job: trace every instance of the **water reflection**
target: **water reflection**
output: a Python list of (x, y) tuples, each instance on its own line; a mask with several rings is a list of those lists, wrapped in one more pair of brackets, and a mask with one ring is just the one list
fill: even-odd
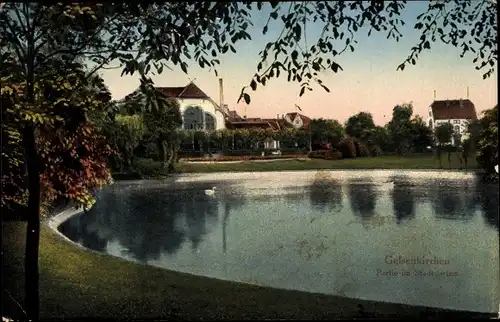
[[(489, 309), (486, 304), (497, 299), (490, 290), (499, 285), (488, 282), (495, 273), (498, 277), (498, 188), (493, 185), (476, 184), (470, 177), (462, 178), (460, 174), (448, 175), (435, 174), (441, 179), (421, 178), (418, 174), (379, 178), (354, 172), (351, 177), (338, 178), (347, 184), (341, 186), (336, 179), (318, 178), (308, 187), (288, 187), (277, 181), (267, 186), (259, 184), (255, 189), (244, 183), (225, 186), (221, 183), (176, 183), (178, 188), (153, 187), (145, 183), (131, 189), (109, 187), (99, 193), (96, 208), (84, 215), (72, 218), (60, 226), (63, 233), (73, 240), (89, 248), (167, 268), (195, 274), (278, 287), (411, 304), (468, 309)], [(368, 272), (385, 266), (384, 258), (390, 252), (411, 256), (432, 253), (440, 257), (453, 259), (452, 266), (445, 268), (451, 271), (457, 270), (465, 278), (376, 278)], [(202, 190), (216, 185), (218, 190), (215, 196), (206, 196)], [(321, 256), (308, 256), (321, 251)], [(326, 215), (335, 210), (335, 216)]]
[(431, 202), (435, 216), (443, 219), (469, 221), (475, 216), (476, 200), (475, 193), (472, 186), (467, 182), (455, 180), (443, 179), (429, 184), (430, 188), (430, 192)]
[(354, 215), (359, 216), (363, 218), (369, 218), (375, 215), (375, 209), (378, 193), (376, 190), (376, 186), (371, 180), (367, 181), (368, 180), (351, 180), (348, 185), (348, 191), (350, 203), (351, 208)]
[(339, 211), (341, 210), (342, 202), (343, 198), (342, 187), (338, 181), (334, 179), (330, 178), (319, 178), (314, 180), (309, 190), (309, 197), (312, 207), (318, 211), (323, 212), (331, 211), (335, 210)]
[(486, 223), (500, 231), (499, 224), (499, 213), (498, 209), (499, 205), (499, 196), (498, 185), (492, 184), (477, 184), (476, 187), (478, 197), (477, 197), (479, 209), (480, 209)]
[[(231, 212), (244, 204), (244, 198), (240, 195), (231, 195), (224, 198), (216, 198), (203, 194), (203, 189), (177, 190), (164, 190), (159, 189), (149, 189), (147, 194), (140, 190), (128, 189), (110, 191), (99, 194), (99, 199), (107, 201), (97, 204), (89, 213), (75, 217), (61, 225), (59, 229), (62, 233), (74, 241), (95, 250), (104, 251), (109, 241), (116, 240), (127, 254), (139, 261), (157, 260), (162, 253), (173, 255), (187, 242), (193, 251), (197, 250), (200, 244), (208, 233), (215, 228), (219, 220), (219, 209), (222, 208), (223, 216), (222, 224), (224, 232)], [(225, 233), (223, 239), (224, 252), (226, 247)]]
[(400, 225), (403, 221), (407, 221), (415, 218), (415, 200), (416, 198), (415, 193), (416, 185), (412, 184), (410, 178), (406, 176), (396, 176), (390, 178), (393, 183), (393, 188), (391, 192), (391, 196), (393, 203), (393, 211), (396, 218), (396, 223)]

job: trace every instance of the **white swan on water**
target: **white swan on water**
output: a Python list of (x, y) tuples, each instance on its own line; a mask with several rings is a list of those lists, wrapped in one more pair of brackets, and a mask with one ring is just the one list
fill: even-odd
[(216, 190), (216, 187), (211, 188), (213, 189), (208, 189), (204, 190), (205, 194), (208, 195), (214, 195)]

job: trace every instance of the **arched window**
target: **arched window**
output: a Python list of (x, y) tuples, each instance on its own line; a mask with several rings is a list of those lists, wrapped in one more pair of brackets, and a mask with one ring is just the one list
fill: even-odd
[(213, 116), (209, 113), (205, 113), (205, 129), (210, 131), (214, 131), (216, 128), (216, 121), (214, 116)]
[(460, 126), (459, 125), (455, 125), (454, 128), (456, 134), (460, 134)]
[(184, 111), (183, 116), (183, 122), (184, 126), (182, 127), (186, 130), (202, 130), (203, 128), (203, 110), (198, 106), (191, 106), (193, 107), (189, 107)]

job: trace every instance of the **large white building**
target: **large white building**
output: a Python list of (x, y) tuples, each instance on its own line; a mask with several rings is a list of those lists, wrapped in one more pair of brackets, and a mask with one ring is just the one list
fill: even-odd
[(166, 97), (176, 99), (179, 103), (183, 122), (182, 129), (187, 130), (203, 130), (210, 131), (224, 129), (225, 127), (225, 116), (228, 114), (227, 107), (223, 104), (222, 79), (219, 79), (220, 91), (220, 103), (218, 104), (201, 90), (201, 89), (192, 82), (183, 87), (157, 87), (156, 89)]
[(454, 145), (459, 143), (468, 137), (467, 126), (471, 121), (477, 120), (477, 116), (474, 104), (468, 99), (456, 99), (452, 100), (436, 100), (429, 106), (428, 122), (428, 126), (434, 131), (436, 127), (443, 123), (452, 123), (454, 131), (458, 135), (460, 142), (455, 142), (454, 137), (450, 143)]

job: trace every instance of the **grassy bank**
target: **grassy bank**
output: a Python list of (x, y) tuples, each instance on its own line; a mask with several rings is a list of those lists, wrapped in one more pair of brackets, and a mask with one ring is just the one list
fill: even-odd
[[(268, 162), (260, 162), (246, 161), (239, 163), (196, 163), (180, 162), (177, 167), (179, 172), (184, 173), (191, 173), (237, 171), (274, 171), (297, 170), (334, 169), (461, 169), (465, 169), (465, 165), (461, 163), (456, 155), (452, 153), (451, 163), (448, 163), (446, 155), (442, 156), (442, 167), (440, 167), (439, 161), (434, 157), (430, 155), (413, 155), (401, 157), (397, 156), (385, 156), (336, 160), (309, 159), (303, 160), (283, 160)], [(470, 160), (467, 169), (471, 170), (477, 167), (475, 160)]]
[[(40, 261), (40, 285), (41, 319), (59, 319), (96, 317), (122, 319), (152, 318), (199, 319), (256, 319), (260, 318), (299, 319), (350, 318), (356, 317), (389, 316), (422, 317), (452, 315), (466, 316), (473, 313), (460, 313), (451, 311), (350, 299), (340, 297), (273, 289), (206, 278), (150, 267), (87, 251), (70, 244), (44, 225), (41, 234)], [(6, 290), (22, 303), (23, 295), (23, 255), (25, 231), (25, 223), (9, 222), (2, 225), (2, 250), (4, 254), (4, 279)], [(16, 318), (22, 318), (12, 302), (5, 302), (4, 315)]]

